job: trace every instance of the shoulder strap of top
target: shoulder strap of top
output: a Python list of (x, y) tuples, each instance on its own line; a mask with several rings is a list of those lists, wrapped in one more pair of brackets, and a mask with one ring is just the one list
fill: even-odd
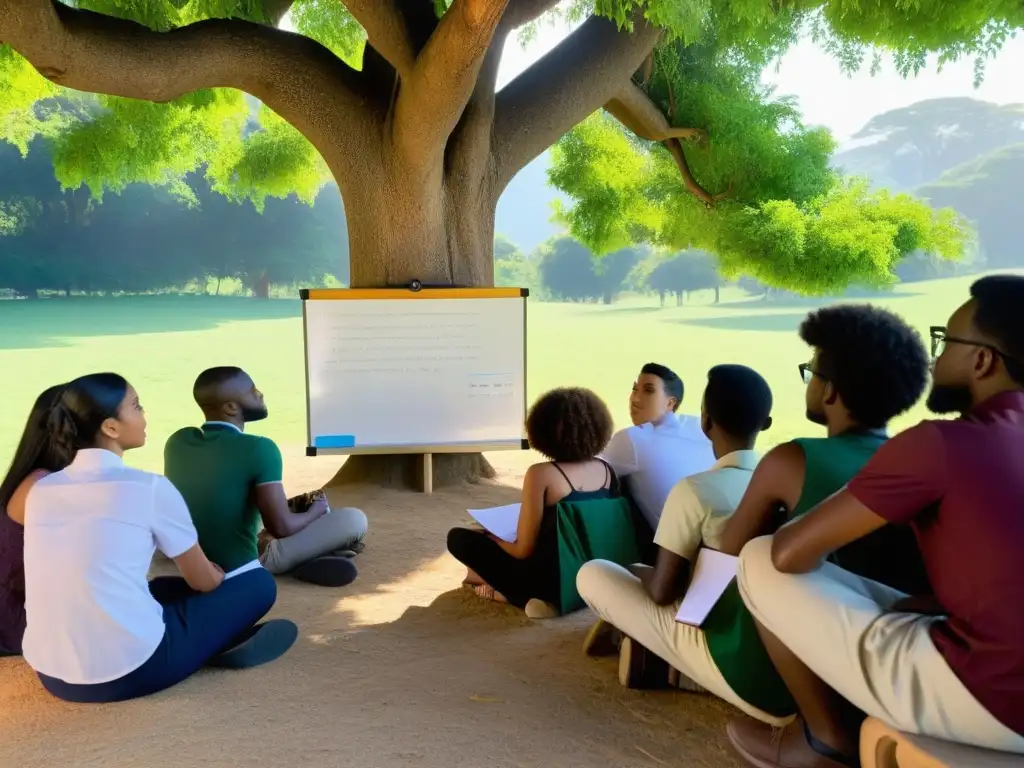
[(576, 491), (577, 489), (564, 471), (557, 462), (550, 462), (558, 471), (563, 477), (569, 486), (572, 491)]
[(606, 471), (605, 481), (601, 488), (608, 488), (613, 494), (617, 494), (619, 491), (619, 486), (618, 477), (607, 461), (600, 457), (597, 457), (599, 461), (603, 464)]

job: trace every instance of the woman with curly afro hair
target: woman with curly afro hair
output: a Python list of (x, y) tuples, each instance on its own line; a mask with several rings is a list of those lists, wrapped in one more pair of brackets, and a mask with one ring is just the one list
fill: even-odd
[(527, 416), (526, 429), (531, 447), (549, 459), (531, 466), (525, 474), (516, 542), (508, 543), (482, 531), (463, 528), (453, 528), (446, 539), (449, 552), (470, 569), (467, 583), (473, 585), (478, 595), (524, 609), (530, 618), (548, 618), (556, 615), (559, 592), (559, 571), (556, 524), (554, 509), (558, 503), (610, 498), (618, 494), (618, 483), (610, 467), (598, 456), (612, 438), (613, 422), (607, 407), (596, 394), (585, 388), (557, 388), (543, 395), (534, 403)]

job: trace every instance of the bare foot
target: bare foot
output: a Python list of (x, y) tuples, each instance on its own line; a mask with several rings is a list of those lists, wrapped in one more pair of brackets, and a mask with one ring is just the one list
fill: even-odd
[(476, 587), (477, 586), (485, 585), (486, 582), (477, 574), (471, 569), (467, 569), (467, 574), (463, 582), (463, 585)]
[(496, 592), (493, 588), (486, 584), (482, 584), (475, 587), (474, 591), (478, 597), (500, 603), (507, 603), (508, 601), (500, 593)]

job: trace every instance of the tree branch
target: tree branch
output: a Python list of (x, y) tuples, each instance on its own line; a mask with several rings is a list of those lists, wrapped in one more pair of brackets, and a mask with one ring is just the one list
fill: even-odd
[(344, 6), (366, 31), (369, 44), (389, 62), (401, 76), (409, 76), (414, 66), (417, 51), (411, 40), (406, 22), (399, 8), (400, 0), (342, 0)]
[(679, 128), (670, 125), (666, 117), (657, 106), (642, 89), (630, 80), (623, 89), (605, 105), (605, 109), (631, 132), (643, 139), (663, 142), (669, 139), (706, 139), (706, 131), (694, 128)]
[(170, 101), (199, 89), (226, 87), (240, 89), (260, 99), (303, 133), (323, 152), (348, 131), (368, 124), (371, 113), (361, 77), (320, 44), (308, 38), (264, 25), (229, 19), (206, 20), (161, 34), (136, 23), (77, 9), (52, 0), (3, 0), (0, 4), (0, 42), (10, 44), (46, 78), (62, 86), (83, 91), (160, 102)]
[(682, 144), (678, 138), (670, 138), (663, 143), (674, 159), (682, 177), (685, 189), (704, 203), (707, 208), (711, 208), (719, 201), (731, 195), (731, 188), (723, 193), (712, 195), (699, 184), (693, 175), (686, 158)]
[(476, 87), (478, 75), (506, 6), (509, 0), (455, 0), (438, 24), (419, 56), (411, 75), (402, 81), (395, 107), (393, 126), (393, 139), (397, 150), (404, 162), (422, 168), (434, 167), (443, 156), (446, 145)]
[(473, 93), (447, 145), (446, 171), (458, 183), (480, 184), (484, 179), (491, 155), (491, 148), (494, 119), (496, 86), (499, 68), (505, 41), (511, 28), (503, 22), (495, 34), (480, 70)]
[(619, 30), (613, 22), (599, 17), (590, 18), (554, 49), (524, 72), (498, 94), (495, 118), (495, 150), (498, 155), (498, 183), (502, 189), (519, 170), (553, 144), (564, 134), (619, 94), (660, 38), (661, 31), (637, 15), (634, 19), (634, 31)]

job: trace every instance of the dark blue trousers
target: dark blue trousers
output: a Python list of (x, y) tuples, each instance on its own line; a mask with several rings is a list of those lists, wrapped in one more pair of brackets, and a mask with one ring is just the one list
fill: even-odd
[(203, 667), (210, 658), (227, 649), (268, 612), (276, 600), (277, 586), (273, 576), (261, 567), (226, 580), (214, 592), (200, 593), (192, 590), (181, 577), (159, 577), (150, 582), (150, 591), (163, 608), (165, 628), (164, 638), (151, 657), (138, 668), (117, 680), (95, 684), (71, 684), (42, 674), (38, 675), (44, 687), (56, 697), (73, 703), (102, 703), (122, 701), (149, 695), (176, 685)]

